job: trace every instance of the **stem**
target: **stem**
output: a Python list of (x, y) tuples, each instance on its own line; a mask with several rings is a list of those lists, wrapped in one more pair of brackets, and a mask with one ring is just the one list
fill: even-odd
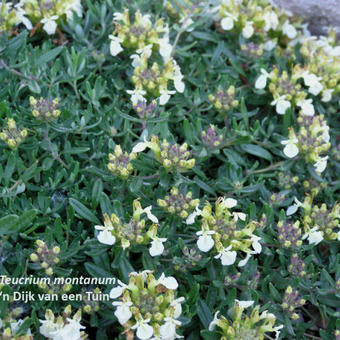
[(54, 159), (57, 161), (67, 169), (69, 169), (68, 165), (64, 163), (62, 159), (60, 157), (57, 151), (56, 153), (53, 149), (51, 141), (49, 138), (48, 131), (48, 126), (46, 126), (46, 130), (44, 132), (44, 139), (48, 142), (49, 148), (50, 151)]
[(174, 56), (176, 47), (180, 37), (183, 32), (184, 32), (186, 24), (188, 20), (192, 15), (197, 6), (198, 5), (193, 5), (190, 10), (190, 11), (184, 20), (181, 27), (176, 36), (174, 42), (172, 49), (171, 56), (172, 57)]
[(262, 169), (251, 171), (247, 171), (246, 173), (247, 175), (261, 173), (269, 171), (275, 169), (279, 167), (283, 164), (284, 164), (284, 161), (280, 161), (282, 162), (279, 162), (268, 167)]
[(0, 68), (2, 67), (6, 69), (9, 72), (21, 78), (23, 78), (27, 80), (32, 80), (39, 81), (39, 79), (33, 75), (27, 76), (20, 72), (14, 69), (13, 69), (7, 65), (3, 59), (0, 59)]

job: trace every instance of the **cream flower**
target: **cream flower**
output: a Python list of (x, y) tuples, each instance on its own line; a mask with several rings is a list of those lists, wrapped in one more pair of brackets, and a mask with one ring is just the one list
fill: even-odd
[(55, 34), (57, 26), (56, 19), (57, 21), (58, 17), (57, 15), (53, 15), (53, 16), (45, 18), (44, 18), (40, 21), (43, 25), (43, 29), (45, 30), (48, 35), (52, 35)]
[(309, 116), (314, 116), (315, 112), (314, 106), (312, 103), (312, 99), (305, 99), (297, 102), (297, 107), (298, 105), (301, 109), (301, 113), (304, 115)]
[(167, 239), (165, 238), (160, 238), (156, 236), (152, 239), (151, 246), (149, 250), (150, 255), (153, 257), (161, 255), (164, 251), (164, 247), (163, 243), (167, 241)]
[(286, 20), (282, 27), (282, 31), (286, 36), (287, 34), (288, 38), (292, 39), (296, 38), (297, 34), (297, 31), (294, 26), (289, 23), (289, 20)]
[(200, 250), (204, 252), (208, 252), (214, 245), (214, 241), (211, 235), (215, 234), (215, 231), (206, 230), (203, 230), (196, 232), (196, 235), (199, 235), (198, 242), (197, 240), (197, 245)]
[(119, 280), (118, 281), (118, 286), (112, 289), (111, 290), (109, 294), (109, 295), (111, 299), (115, 299), (119, 297), (123, 294), (124, 290), (128, 288), (128, 285), (125, 284)]
[(189, 216), (188, 216), (185, 223), (189, 225), (194, 223), (196, 217), (201, 215), (202, 211), (202, 210), (199, 209), (197, 205), (195, 209)]
[(281, 141), (281, 144), (285, 146), (283, 150), (284, 154), (288, 157), (290, 158), (294, 158), (299, 152), (299, 150), (297, 146), (298, 141), (297, 138), (294, 138), (290, 139)]
[(108, 245), (112, 245), (115, 244), (116, 240), (115, 236), (112, 234), (112, 230), (114, 230), (113, 226), (109, 217), (107, 216), (109, 215), (105, 215), (104, 224), (104, 226), (96, 225), (95, 228), (96, 230), (100, 230), (99, 231), (97, 238), (100, 243)]
[(291, 103), (289, 101), (285, 100), (286, 96), (287, 95), (282, 95), (284, 96), (277, 96), (271, 103), (272, 106), (276, 105), (276, 111), (277, 113), (282, 115), (285, 114), (286, 110), (291, 107)]
[(320, 99), (324, 102), (329, 102), (332, 98), (332, 94), (334, 91), (334, 89), (324, 89), (322, 93), (322, 98)]
[(226, 197), (222, 198), (221, 203), (224, 207), (229, 209), (235, 207), (237, 204), (237, 200), (236, 200), (232, 198), (224, 198)]
[(111, 304), (114, 306), (117, 306), (117, 308), (114, 314), (117, 318), (120, 324), (123, 325), (132, 317), (132, 314), (130, 310), (130, 306), (131, 306), (134, 304), (130, 301), (125, 302), (123, 301), (115, 301)]
[(254, 29), (253, 22), (251, 21), (247, 21), (244, 28), (242, 30), (242, 34), (244, 38), (249, 39), (254, 33)]
[(267, 79), (270, 78), (270, 74), (264, 69), (262, 67), (261, 72), (261, 74), (257, 79), (255, 83), (255, 88), (258, 89), (263, 89), (265, 88), (267, 83)]
[(161, 337), (166, 338), (174, 338), (176, 335), (176, 326), (182, 325), (181, 324), (181, 322), (170, 317), (165, 317), (164, 319), (165, 323), (159, 329)]
[(230, 250), (232, 247), (232, 245), (229, 246), (219, 251), (218, 255), (217, 255), (213, 258), (220, 259), (223, 266), (230, 265), (234, 264), (236, 259), (237, 254), (236, 251), (230, 251)]
[(160, 93), (161, 95), (159, 99), (159, 104), (161, 105), (165, 105), (168, 101), (170, 99), (171, 95), (176, 93), (176, 91), (166, 89), (162, 89), (161, 91), (160, 89)]
[(324, 156), (326, 157), (320, 157), (314, 164), (314, 165), (316, 172), (322, 173), (325, 169), (326, 169), (327, 165), (328, 156)]
[(152, 221), (153, 223), (157, 223), (159, 222), (157, 217), (156, 216), (152, 214), (151, 209), (152, 211), (152, 206), (149, 206), (145, 208), (144, 207), (143, 212), (147, 214), (148, 219)]
[(286, 214), (288, 216), (292, 215), (297, 211), (299, 207), (303, 207), (303, 203), (299, 201), (295, 196), (294, 198), (294, 202), (295, 202), (292, 206), (288, 207)]
[(246, 300), (240, 301), (237, 299), (235, 299), (235, 303), (237, 303), (240, 307), (245, 308), (247, 308), (253, 305), (254, 303), (254, 301), (252, 300)]
[(227, 17), (223, 18), (221, 21), (221, 26), (223, 30), (231, 30), (234, 26), (234, 21), (238, 20), (236, 19), (238, 18), (234, 16), (229, 13), (226, 13)]
[(146, 91), (142, 89), (137, 89), (133, 90), (127, 90), (126, 92), (131, 95), (131, 100), (134, 105), (135, 105), (140, 101), (145, 101), (147, 100), (143, 97), (146, 93)]
[(323, 233), (319, 230), (317, 226), (315, 226), (305, 234), (302, 238), (303, 240), (307, 238), (308, 238), (309, 244), (313, 244), (317, 245), (318, 244), (322, 241), (323, 241)]
[(172, 276), (166, 277), (164, 273), (163, 272), (158, 280), (157, 279), (158, 284), (162, 284), (164, 286), (168, 289), (172, 290), (176, 290), (178, 288), (178, 284), (177, 280), (173, 277)]
[(214, 317), (210, 324), (209, 325), (209, 331), (213, 331), (215, 328), (215, 326), (219, 324), (220, 318), (219, 320), (218, 315), (220, 312), (221, 311), (217, 311), (214, 315)]
[(150, 319), (145, 319), (145, 320), (141, 318), (135, 325), (130, 328), (133, 329), (137, 329), (137, 330), (136, 334), (138, 338), (142, 340), (146, 340), (151, 338), (153, 334), (153, 327), (148, 324), (149, 321), (150, 323)]

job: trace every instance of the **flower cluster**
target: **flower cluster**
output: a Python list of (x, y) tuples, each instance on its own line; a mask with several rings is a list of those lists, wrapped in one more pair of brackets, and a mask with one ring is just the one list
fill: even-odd
[(53, 100), (42, 98), (37, 99), (31, 96), (29, 99), (32, 112), (32, 114), (35, 118), (48, 121), (51, 120), (58, 118), (61, 112), (58, 109), (59, 100), (60, 99), (56, 98)]
[(7, 120), (7, 125), (0, 133), (0, 139), (6, 143), (11, 149), (14, 149), (18, 147), (23, 141), (26, 137), (28, 133), (26, 129), (20, 130), (17, 127), (16, 123), (14, 119), (11, 118)]
[[(95, 225), (95, 229), (99, 231), (97, 238), (99, 242), (108, 245), (114, 245), (118, 241), (120, 242), (120, 246), (124, 249), (137, 245), (142, 245), (148, 243), (150, 239), (152, 240), (149, 252), (151, 256), (157, 256), (162, 254), (164, 250), (163, 244), (166, 240), (166, 238), (161, 238), (157, 237), (157, 232), (158, 226), (154, 223), (158, 223), (158, 218), (151, 213), (152, 206), (148, 206), (147, 208), (143, 209), (138, 199), (133, 201), (133, 213), (129, 221), (125, 223), (114, 213), (110, 216), (107, 214), (104, 215), (104, 226)], [(147, 216), (153, 223), (147, 232), (145, 230), (147, 221), (140, 216), (146, 214)]]
[(321, 232), (322, 238), (326, 240), (334, 240), (338, 239), (340, 231), (339, 229), (340, 207), (340, 203), (335, 204), (332, 209), (327, 209), (325, 202), (321, 206), (313, 205), (311, 211), (305, 210), (304, 219), (304, 225), (306, 232), (312, 230), (319, 232)]
[(336, 36), (334, 30), (331, 30), (328, 37), (321, 37), (317, 40), (315, 36), (307, 37), (301, 37), (300, 41), (302, 44), (300, 51), (308, 65), (309, 72), (312, 74), (318, 89), (321, 90), (314, 95), (321, 93), (323, 102), (329, 102), (333, 96), (340, 92), (340, 74), (339, 69), (340, 63), (339, 59), (340, 55), (340, 46), (336, 46)]
[(11, 2), (1, 1), (0, 6), (0, 32), (10, 32), (13, 28), (21, 23), (25, 25), (27, 29), (31, 29), (32, 25), (29, 19), (25, 16), (26, 14), (22, 7), (22, 1), (14, 6)]
[[(83, 294), (83, 301), (84, 303), (83, 310), (86, 314), (90, 314), (90, 315), (100, 310), (100, 305), (99, 301), (95, 301), (87, 298), (87, 294)], [(88, 292), (90, 291), (93, 294), (98, 295), (102, 294), (102, 292), (99, 287), (89, 290), (85, 291)]]
[(241, 49), (241, 50), (246, 58), (258, 58), (262, 56), (264, 52), (264, 44), (258, 44), (251, 42), (248, 43), (240, 45)]
[(7, 321), (5, 320), (1, 320), (0, 318), (0, 338), (3, 340), (33, 340), (33, 336), (31, 333), (30, 329), (28, 329), (25, 335), (19, 335), (20, 333), (18, 332), (20, 327), (24, 321), (25, 320), (19, 319), (18, 321), (14, 320)]
[(278, 235), (278, 239), (282, 246), (286, 248), (293, 247), (299, 247), (302, 245), (301, 234), (300, 222), (298, 220), (294, 223), (280, 221), (277, 223)]
[(298, 291), (294, 289), (290, 286), (288, 286), (286, 290), (284, 295), (282, 304), (281, 305), (284, 311), (289, 315), (291, 319), (295, 320), (299, 319), (299, 315), (295, 312), (295, 309), (304, 305), (307, 302), (303, 299), (301, 299), (297, 296), (299, 295)]
[(313, 163), (316, 171), (322, 173), (325, 169), (327, 165), (328, 156), (322, 156), (330, 147), (329, 127), (324, 119), (324, 115), (314, 116), (315, 117), (300, 115), (298, 121), (300, 128), (297, 135), (293, 128), (289, 128), (289, 139), (281, 142), (285, 146), (283, 151), (286, 156), (292, 159), (300, 153), (305, 157), (306, 162)]
[(225, 113), (229, 111), (233, 108), (235, 108), (239, 106), (239, 102), (235, 97), (236, 92), (235, 88), (232, 84), (226, 91), (219, 89), (214, 95), (210, 93), (208, 97), (210, 101), (213, 104), (215, 109), (222, 113)]
[(151, 49), (157, 48), (163, 57), (169, 57), (171, 50), (171, 46), (169, 43), (169, 31), (168, 26), (164, 23), (163, 19), (159, 19), (153, 24), (150, 19), (150, 15), (142, 15), (140, 11), (136, 11), (133, 21), (130, 17), (129, 9), (125, 8), (122, 13), (118, 12), (114, 13), (114, 22), (116, 27), (114, 32), (109, 37), (111, 41), (110, 47), (110, 51), (113, 56), (118, 55), (123, 49), (123, 47), (134, 50), (139, 50), (149, 45), (150, 45)]
[[(135, 105), (140, 101), (144, 101), (146, 100), (144, 96), (151, 96), (152, 98), (159, 97), (159, 105), (165, 105), (173, 94), (177, 92), (182, 93), (184, 92), (185, 86), (180, 68), (175, 60), (171, 57), (164, 60), (162, 65), (155, 61), (151, 64), (152, 45), (148, 45), (141, 49), (137, 50), (137, 53), (132, 55), (133, 62), (132, 65), (134, 69), (132, 80), (135, 86), (135, 90), (128, 90), (127, 93), (131, 95), (131, 102)], [(168, 90), (169, 81), (172, 81), (174, 86), (175, 90)]]
[(233, 321), (229, 321), (225, 316), (218, 317), (220, 311), (216, 312), (213, 320), (209, 326), (209, 330), (213, 330), (217, 326), (222, 335), (220, 340), (226, 340), (255, 339), (261, 340), (265, 339), (266, 333), (276, 332), (276, 335), (275, 339), (278, 339), (280, 332), (284, 325), (274, 326), (276, 321), (276, 316), (268, 311), (264, 311), (260, 314), (260, 306), (257, 306), (252, 310), (250, 315), (246, 315), (244, 312), (245, 309), (253, 305), (254, 301), (243, 301), (235, 300), (234, 313)]
[(137, 156), (136, 153), (132, 152), (130, 154), (125, 151), (124, 154), (120, 145), (116, 145), (113, 155), (111, 152), (109, 155), (109, 162), (107, 166), (110, 171), (119, 177), (123, 179), (127, 179), (133, 171), (134, 169), (131, 160), (135, 160)]
[(252, 0), (248, 1), (238, 0), (228, 0), (226, 1), (222, 1), (219, 7), (217, 8), (220, 21), (221, 28), (226, 31), (233, 31), (241, 34), (245, 39), (249, 39), (255, 34), (264, 41), (266, 41), (278, 34), (290, 39), (294, 39), (297, 35), (297, 29), (291, 24), (287, 14), (280, 12), (272, 6), (270, 0)]
[(40, 240), (36, 240), (36, 251), (31, 254), (30, 257), (31, 261), (35, 263), (39, 263), (39, 266), (44, 269), (46, 274), (48, 275), (52, 275), (53, 273), (53, 267), (60, 261), (57, 255), (60, 253), (60, 248), (57, 246), (52, 247), (54, 248), (49, 248), (44, 241)]
[(286, 190), (291, 189), (299, 180), (298, 176), (293, 176), (288, 173), (279, 172), (278, 175), (278, 185), (282, 188)]
[(187, 194), (180, 192), (177, 187), (173, 187), (170, 191), (170, 195), (165, 196), (164, 199), (158, 199), (157, 201), (158, 205), (166, 211), (171, 214), (175, 214), (179, 216), (184, 219), (188, 217), (191, 212), (197, 207), (199, 203), (199, 199), (192, 199), (192, 192), (189, 191)]
[(111, 290), (110, 295), (111, 299), (116, 299), (120, 297), (120, 300), (112, 302), (116, 308), (115, 315), (120, 323), (124, 328), (126, 334), (131, 334), (130, 338), (134, 337), (134, 330), (138, 339), (145, 340), (149, 339), (172, 340), (178, 338), (177, 329), (182, 323), (178, 320), (182, 312), (181, 304), (185, 298), (176, 298), (176, 291), (178, 287), (178, 283), (174, 277), (166, 277), (163, 272), (157, 280), (151, 271), (145, 271), (138, 273), (131, 273), (128, 285), (118, 280), (119, 285)]
[(49, 0), (43, 0), (39, 1), (35, 0), (21, 0), (19, 3), (22, 13), (27, 15), (31, 22), (35, 25), (42, 25), (43, 30), (49, 35), (55, 34), (57, 28), (61, 21), (65, 19), (70, 20), (73, 18), (74, 12), (80, 17), (82, 16), (82, 9), (81, 0), (57, 0), (52, 2)]
[(82, 340), (87, 338), (87, 334), (82, 330), (86, 328), (80, 324), (81, 318), (81, 310), (77, 311), (71, 319), (72, 312), (71, 305), (68, 305), (64, 310), (63, 314), (56, 317), (50, 308), (46, 310), (45, 316), (45, 320), (40, 320), (41, 324), (40, 329), (40, 333), (47, 338), (53, 340), (67, 339), (70, 340)]
[(195, 159), (191, 158), (191, 153), (188, 149), (188, 145), (185, 143), (181, 145), (177, 144), (170, 144), (165, 138), (161, 144), (157, 136), (152, 135), (150, 142), (145, 139), (144, 138), (144, 142), (141, 142), (136, 145), (135, 146), (132, 151), (137, 153), (138, 152), (143, 152), (146, 148), (150, 148), (154, 153), (156, 160), (163, 165), (165, 169), (169, 172), (177, 171), (178, 172), (184, 172), (189, 170), (195, 166)]
[(197, 263), (201, 260), (202, 256), (199, 252), (196, 247), (189, 248), (185, 246), (182, 250), (183, 257), (175, 257), (173, 260), (174, 265), (174, 269), (180, 271), (185, 272), (189, 269), (193, 268), (199, 264)]
[(306, 276), (306, 266), (302, 259), (300, 259), (297, 253), (293, 253), (291, 257), (291, 262), (288, 266), (288, 271), (293, 275), (301, 278), (305, 276)]
[(223, 139), (223, 135), (218, 133), (216, 126), (215, 126), (211, 124), (207, 129), (201, 132), (201, 138), (204, 146), (209, 149), (211, 150), (216, 149), (220, 147)]
[(138, 101), (134, 106), (133, 104), (133, 108), (140, 118), (144, 120), (153, 116), (155, 112), (156, 106), (156, 101), (153, 100), (150, 104), (147, 105), (147, 102), (143, 100), (142, 101)]
[(243, 253), (247, 256), (237, 264), (239, 266), (245, 266), (251, 255), (259, 254), (263, 248), (259, 242), (260, 238), (253, 233), (257, 227), (257, 222), (253, 221), (247, 224), (243, 227), (239, 226), (239, 221), (246, 221), (246, 214), (239, 212), (232, 212), (229, 210), (237, 205), (237, 201), (231, 198), (219, 198), (215, 204), (215, 212), (212, 211), (212, 206), (207, 202), (202, 210), (197, 209), (187, 220), (187, 224), (193, 222), (192, 216), (202, 215), (201, 230), (196, 233), (199, 237), (197, 243), (199, 249), (204, 252), (209, 252), (213, 247), (218, 254), (214, 257), (220, 259), (223, 266), (234, 264), (238, 253)]

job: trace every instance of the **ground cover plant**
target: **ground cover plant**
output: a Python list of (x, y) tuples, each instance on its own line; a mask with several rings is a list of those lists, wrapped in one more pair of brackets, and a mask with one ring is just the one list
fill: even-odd
[(233, 340), (264, 339), (340, 339), (340, 319), (339, 138), (340, 49), (334, 30), (326, 37), (313, 37), (301, 19), (275, 8), (266, 0), (164, 1), (22, 0), (0, 3), (0, 339), (70, 340), (89, 339)]

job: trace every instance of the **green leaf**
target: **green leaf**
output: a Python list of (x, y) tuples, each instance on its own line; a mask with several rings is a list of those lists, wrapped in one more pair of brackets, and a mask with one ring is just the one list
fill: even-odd
[(210, 186), (202, 181), (197, 177), (195, 177), (194, 180), (195, 182), (200, 188), (214, 196), (216, 196), (216, 193), (214, 189)]
[(243, 144), (239, 146), (246, 152), (253, 155), (267, 160), (270, 161), (272, 160), (272, 155), (265, 149), (257, 145), (251, 144)]
[(97, 264), (86, 262), (84, 265), (88, 273), (93, 277), (104, 277), (102, 278), (110, 277), (111, 279), (112, 275), (113, 274), (100, 267)]
[(18, 221), (19, 217), (16, 215), (9, 215), (2, 217), (0, 220), (0, 235), (5, 235), (11, 233), (11, 231), (16, 222)]
[(48, 51), (40, 56), (39, 58), (35, 60), (35, 65), (38, 66), (42, 65), (48, 62), (53, 60), (60, 54), (63, 49), (62, 45), (61, 47), (57, 47), (53, 49)]
[(199, 299), (198, 299), (196, 303), (197, 310), (198, 316), (204, 327), (204, 328), (208, 328), (209, 326), (209, 325), (213, 319), (213, 315), (206, 303), (203, 300)]
[(91, 222), (98, 224), (100, 224), (100, 222), (96, 216), (85, 206), (80, 202), (77, 200), (73, 198), (70, 198), (69, 201), (71, 205), (75, 210), (75, 211), (78, 215)]

